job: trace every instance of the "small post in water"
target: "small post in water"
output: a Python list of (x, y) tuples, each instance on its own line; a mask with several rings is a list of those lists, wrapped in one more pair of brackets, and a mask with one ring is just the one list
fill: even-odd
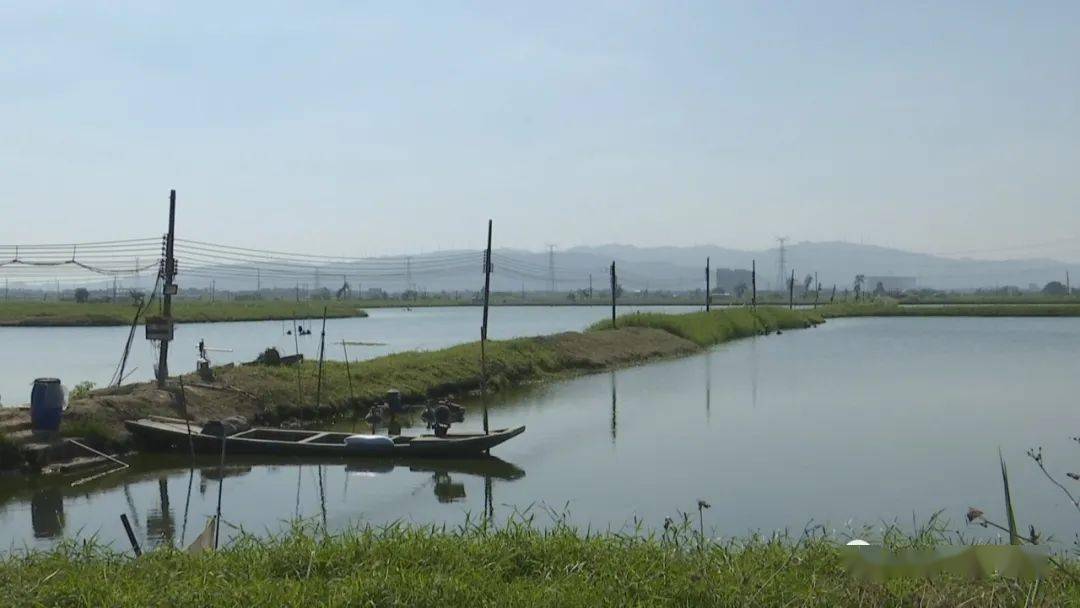
[(121, 513), (120, 518), (134, 553), (136, 557), (141, 557), (142, 552), (129, 521), (126, 513)]
[(616, 301), (617, 285), (616, 266), (615, 261), (612, 261), (610, 269), (611, 306), (612, 329), (617, 329), (616, 312)]
[(485, 250), (484, 263), (485, 280), (481, 334), (481, 393), (483, 413), (483, 427), (485, 435), (489, 433), (489, 424), (486, 389), (487, 385), (486, 350), (486, 345), (488, 325), (490, 286), (490, 277), (492, 269), (491, 257), (492, 239), (492, 220), (489, 219), (487, 237), (487, 246)]

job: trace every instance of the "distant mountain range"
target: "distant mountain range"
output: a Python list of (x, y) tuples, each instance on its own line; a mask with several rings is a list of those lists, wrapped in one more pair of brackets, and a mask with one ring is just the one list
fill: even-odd
[[(615, 260), (619, 282), (625, 289), (682, 291), (703, 288), (706, 257), (711, 261), (713, 285), (730, 290), (741, 282), (750, 283), (750, 266), (756, 262), (759, 290), (775, 289), (778, 284), (779, 249), (748, 251), (712, 246), (670, 247), (641, 247), (614, 244), (575, 247), (550, 253), (498, 248), (494, 253), (493, 289), (497, 291), (539, 291), (552, 289), (551, 261), (554, 265), (554, 286), (556, 291), (588, 289), (591, 283), (596, 290), (607, 289), (610, 263)], [(816, 273), (824, 288), (850, 288), (857, 274), (872, 276), (914, 276), (918, 287), (957, 289), (1016, 286), (1026, 290), (1032, 283), (1040, 287), (1051, 280), (1066, 281), (1066, 272), (1080, 280), (1080, 266), (1044, 258), (994, 261), (949, 258), (876, 246), (837, 242), (803, 242), (787, 246), (785, 256), (787, 274), (793, 269), (800, 284), (806, 275)], [(260, 278), (262, 288), (324, 287), (335, 290), (348, 280), (352, 288), (378, 288), (400, 293), (410, 284), (421, 291), (479, 290), (482, 285), (481, 251), (440, 251), (410, 256), (410, 273), (406, 276), (404, 257), (380, 258), (371, 264), (380, 265), (380, 272), (368, 274), (347, 265), (327, 264), (309, 276), (279, 276), (263, 268)], [(253, 267), (241, 265), (193, 267), (181, 260), (179, 282), (182, 289), (195, 289), (208, 286), (212, 277), (218, 290), (253, 290), (256, 284)], [(144, 279), (139, 286), (148, 287), (151, 279)]]

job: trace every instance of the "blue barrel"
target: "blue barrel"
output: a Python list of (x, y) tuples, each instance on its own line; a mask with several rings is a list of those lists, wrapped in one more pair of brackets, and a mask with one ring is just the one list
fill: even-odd
[(31, 405), (30, 409), (32, 426), (34, 431), (58, 431), (60, 426), (65, 397), (59, 378), (39, 378), (34, 381), (31, 397)]

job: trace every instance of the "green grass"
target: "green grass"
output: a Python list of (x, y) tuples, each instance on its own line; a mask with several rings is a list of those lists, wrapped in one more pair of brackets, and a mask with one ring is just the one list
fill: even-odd
[[(356, 302), (329, 301), (325, 302), (307, 301), (298, 303), (286, 300), (273, 300), (216, 302), (185, 300), (177, 300), (173, 307), (173, 318), (180, 323), (300, 319), (321, 317), (325, 304), (329, 318), (367, 316)], [(97, 326), (130, 325), (136, 309), (128, 303), (108, 303), (40, 302), (9, 301), (0, 303), (0, 325), (31, 326)]]
[[(726, 541), (700, 540), (693, 525), (675, 525), (661, 534), (617, 533), (587, 534), (561, 523), (543, 531), (525, 522), (496, 527), (467, 524), (452, 530), (397, 525), (352, 530), (335, 536), (299, 529), (271, 538), (243, 536), (221, 551), (192, 556), (174, 550), (159, 550), (134, 559), (88, 543), (72, 542), (51, 551), (12, 556), (0, 561), (0, 581), (6, 605), (143, 607), (148, 606), (584, 606), (958, 606), (1074, 606), (1080, 604), (1080, 588), (1073, 563), (1068, 571), (1054, 570), (1035, 589), (1035, 601), (1025, 604), (1034, 584), (1002, 578), (974, 581), (945, 576), (897, 579), (876, 583), (856, 581), (844, 571), (841, 551), (834, 540), (812, 535), (798, 539), (783, 536)], [(900, 546), (926, 546), (917, 538), (901, 542)]]
[(837, 303), (818, 308), (819, 313), (826, 318), (843, 317), (881, 317), (894, 316), (917, 317), (1071, 317), (1080, 316), (1080, 303), (1062, 304), (969, 304), (934, 306), (901, 306), (891, 302), (885, 303)]
[[(617, 327), (649, 327), (666, 331), (703, 347), (714, 345), (733, 339), (752, 336), (764, 332), (771, 332), (781, 329), (805, 328), (821, 322), (822, 318), (816, 311), (803, 309), (791, 310), (779, 307), (762, 307), (753, 310), (746, 308), (721, 309), (705, 312), (680, 314), (648, 313), (625, 315), (617, 318)], [(592, 325), (590, 331), (610, 329), (612, 325), (611, 319)]]

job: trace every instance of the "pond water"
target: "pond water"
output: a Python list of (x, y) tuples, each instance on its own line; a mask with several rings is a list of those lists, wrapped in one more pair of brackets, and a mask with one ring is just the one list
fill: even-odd
[[(285, 529), (296, 516), (336, 531), (354, 525), (394, 521), (458, 524), (490, 510), (498, 520), (530, 507), (542, 524), (549, 509), (568, 513), (572, 522), (597, 529), (628, 527), (639, 521), (653, 529), (680, 511), (695, 512), (698, 498), (711, 502), (705, 526), (723, 536), (791, 528), (797, 535), (810, 521), (840, 530), (892, 521), (907, 529), (938, 511), (966, 535), (986, 537), (989, 532), (963, 522), (968, 506), (977, 506), (998, 522), (1004, 520), (998, 448), (1007, 460), (1018, 521), (1025, 530), (1029, 523), (1069, 545), (1078, 529), (1080, 516), (1024, 454), (1029, 447), (1042, 446), (1051, 470), (1061, 475), (1077, 467), (1075, 396), (1079, 394), (1080, 319), (894, 319), (836, 319), (818, 328), (732, 342), (701, 355), (584, 377), (498, 395), (489, 402), (493, 427), (527, 424), (527, 432), (494, 450), (500, 461), (481, 463), (230, 461), (222, 486), (222, 510), (229, 537), (240, 528), (257, 534)], [(91, 536), (127, 548), (118, 515), (127, 512), (143, 545), (190, 541), (216, 510), (219, 472), (208, 460), (189, 471), (186, 457), (138, 457), (134, 467), (73, 488), (70, 477), (62, 482), (0, 481), (0, 547), (47, 546), (62, 538)], [(462, 429), (479, 429), (482, 416), (473, 402)]]
[[(103, 387), (117, 368), (129, 331), (128, 327), (86, 327), (44, 328), (0, 327), (0, 343), (8, 355), (0, 369), (0, 406), (28, 403), (34, 377), (58, 377), (69, 387), (86, 380)], [(480, 339), (481, 309), (477, 307), (432, 307), (409, 309), (395, 308), (371, 309), (367, 318), (328, 319), (326, 358), (340, 360), (344, 358), (341, 340), (382, 344), (378, 346), (347, 346), (350, 359), (365, 359), (405, 350), (436, 349)], [(288, 335), (293, 323), (276, 321), (178, 324), (168, 358), (171, 373), (193, 372), (200, 338), (213, 350), (209, 354), (215, 365), (252, 360), (266, 348), (275, 347), (285, 355), (299, 351), (309, 358), (318, 357), (320, 321), (310, 321), (313, 333), (304, 336)], [(610, 316), (610, 309), (602, 306), (535, 307), (493, 307), (490, 311), (490, 338), (502, 339), (583, 329)], [(157, 358), (156, 350), (144, 337), (143, 327), (137, 328), (125, 373), (130, 381), (152, 380)], [(654, 307), (620, 307), (620, 314), (642, 310), (674, 313), (700, 310), (690, 306), (658, 306)], [(299, 321), (300, 326), (309, 327), (309, 321)]]

